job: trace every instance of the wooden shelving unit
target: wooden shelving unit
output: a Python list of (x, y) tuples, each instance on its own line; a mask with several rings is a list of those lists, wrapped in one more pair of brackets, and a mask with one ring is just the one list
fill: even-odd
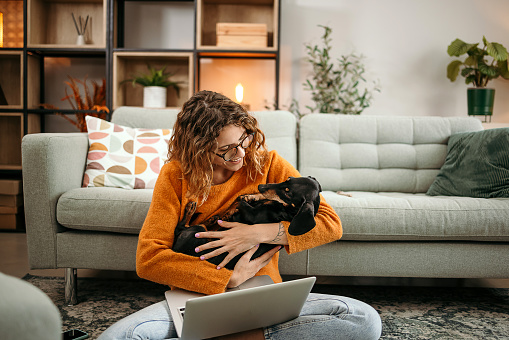
[[(42, 102), (59, 106), (64, 114), (74, 114), (60, 100), (65, 94), (64, 73), (77, 78), (87, 76), (89, 80), (106, 79), (106, 105), (111, 111), (120, 106), (142, 106), (142, 87), (119, 83), (135, 74), (146, 71), (147, 64), (157, 68), (165, 66), (176, 74), (171, 79), (181, 82), (180, 98), (170, 88), (168, 92), (167, 107), (179, 107), (195, 92), (202, 89), (200, 82), (208, 89), (228, 94), (232, 85), (226, 82), (209, 81), (215, 77), (229, 77), (245, 84), (253, 96), (263, 96), (277, 106), (279, 94), (279, 42), (280, 0), (100, 0), (0, 0), (0, 9), (10, 14), (6, 18), (11, 21), (21, 21), (9, 27), (23, 27), (23, 37), (18, 32), (9, 44), (0, 49), (0, 82), (7, 104), (0, 102), (0, 178), (21, 177), (21, 140), (26, 133), (44, 132), (46, 117), (56, 114), (56, 110), (41, 109)], [(248, 37), (241, 46), (217, 46), (217, 23), (228, 23), (241, 27), (246, 24), (262, 24), (267, 33), (266, 46), (250, 46)], [(249, 81), (260, 75), (245, 72), (261, 61), (270, 74), (263, 74), (265, 84), (273, 82), (274, 86), (263, 86), (265, 91), (259, 91), (260, 81)], [(77, 33), (72, 15), (77, 19), (89, 17), (85, 34), (85, 45), (77, 45)], [(222, 68), (216, 74), (214, 68), (216, 64)], [(95, 75), (86, 74), (90, 69)], [(223, 60), (236, 61), (230, 63)], [(245, 79), (237, 80), (241, 76)]]

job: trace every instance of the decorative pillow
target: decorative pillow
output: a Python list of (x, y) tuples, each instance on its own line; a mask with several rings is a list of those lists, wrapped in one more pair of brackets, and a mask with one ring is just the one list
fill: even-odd
[(94, 117), (86, 116), (89, 141), (89, 148), (85, 173), (82, 187), (115, 187), (131, 189), (153, 188), (161, 168), (167, 158), (168, 144), (171, 133), (171, 129), (135, 129), (119, 125)]
[(427, 192), (428, 195), (463, 196), (482, 198), (503, 197), (509, 197), (509, 128), (500, 128), (452, 135), (448, 142), (448, 152), (445, 162), (435, 180)]

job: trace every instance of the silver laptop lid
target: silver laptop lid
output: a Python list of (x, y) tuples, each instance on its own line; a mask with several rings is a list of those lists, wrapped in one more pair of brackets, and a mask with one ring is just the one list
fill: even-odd
[[(183, 321), (183, 317), (187, 300), (198, 297), (206, 296), (207, 295), (176, 288), (178, 289), (169, 290), (164, 293), (168, 304), (175, 328), (179, 337), (182, 337)], [(228, 289), (227, 292), (234, 291), (256, 287), (270, 284), (274, 284), (273, 280), (267, 275), (262, 275), (253, 277), (237, 287)]]
[(235, 333), (282, 323), (298, 317), (303, 306), (315, 282), (316, 277), (307, 278), (235, 291), (224, 294), (211, 295), (191, 299), (186, 302), (185, 315), (181, 337), (184, 340), (195, 340)]

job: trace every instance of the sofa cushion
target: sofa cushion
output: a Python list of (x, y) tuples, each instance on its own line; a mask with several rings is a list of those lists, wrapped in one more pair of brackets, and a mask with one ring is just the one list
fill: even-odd
[(143, 224), (151, 202), (153, 190), (149, 189), (127, 190), (119, 188), (100, 187), (98, 188), (81, 188), (69, 190), (60, 197), (57, 203), (56, 213), (58, 223), (69, 228), (82, 230), (116, 232), (123, 233), (138, 234)]
[(299, 158), (299, 170), (303, 176), (314, 176), (321, 184), (324, 190), (387, 192), (425, 193), (433, 181), (444, 162), (447, 152), (447, 142), (452, 133), (481, 130), (482, 126), (479, 120), (473, 118), (453, 117), (448, 118), (440, 117), (355, 116), (320, 114), (312, 114), (304, 116), (300, 123)]
[(131, 189), (153, 188), (161, 168), (167, 158), (168, 148), (168, 141), (171, 135), (171, 129), (136, 129), (108, 122), (91, 116), (86, 116), (87, 121), (89, 144), (89, 149), (87, 157), (87, 164), (83, 180), (83, 187), (115, 187)]
[(337, 212), (342, 222), (344, 233), (342, 240), (377, 241), (399, 240), (404, 241), (420, 241), (427, 240), (440, 241), (455, 240), (478, 241), (509, 241), (509, 198), (504, 198), (485, 199), (464, 197), (449, 197), (441, 196), (431, 197), (421, 193), (417, 194), (382, 192), (378, 193), (366, 192), (349, 192), (352, 198), (329, 191), (324, 191), (323, 195), (326, 200)]
[(476, 132), (455, 134), (449, 140), (447, 158), (439, 173), (426, 194), (430, 195), (463, 196), (484, 198), (497, 197), (509, 197), (509, 128), (500, 128)]

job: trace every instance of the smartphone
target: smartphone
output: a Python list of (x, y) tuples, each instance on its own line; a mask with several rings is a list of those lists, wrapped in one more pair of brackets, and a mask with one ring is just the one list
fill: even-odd
[(62, 339), (65, 340), (80, 340), (89, 338), (89, 336), (86, 332), (76, 329), (72, 329), (62, 333), (63, 335)]

